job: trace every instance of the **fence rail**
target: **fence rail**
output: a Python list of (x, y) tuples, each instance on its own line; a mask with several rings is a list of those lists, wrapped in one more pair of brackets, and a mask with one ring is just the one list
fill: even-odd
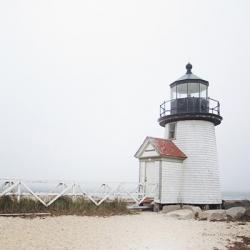
[(54, 181), (53, 183), (44, 181), (26, 181), (18, 179), (0, 179), (0, 197), (5, 196), (15, 196), (19, 202), (22, 197), (29, 197), (39, 201), (41, 203), (46, 207), (48, 207), (58, 199), (63, 196), (68, 196), (73, 198), (82, 197), (91, 201), (97, 206), (101, 205), (105, 201), (117, 199), (125, 200), (136, 205), (140, 205), (147, 199), (154, 200), (156, 196), (158, 188), (158, 185), (154, 183), (149, 183), (145, 184), (141, 183), (130, 183), (126, 182), (114, 183), (104, 183), (98, 184), (88, 183), (70, 182)]

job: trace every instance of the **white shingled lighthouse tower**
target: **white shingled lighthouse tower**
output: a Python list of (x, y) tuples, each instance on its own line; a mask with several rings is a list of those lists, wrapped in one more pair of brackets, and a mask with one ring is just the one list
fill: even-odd
[(160, 117), (158, 120), (159, 124), (165, 129), (165, 138), (159, 138), (147, 137), (135, 155), (139, 160), (140, 164), (139, 169), (139, 180), (145, 188), (145, 193), (149, 192), (150, 186), (157, 185), (156, 194), (154, 198), (155, 203), (162, 204), (178, 204), (217, 205), (221, 204), (220, 182), (217, 158), (215, 127), (221, 123), (222, 119), (220, 115), (220, 105), (218, 101), (208, 97), (208, 90), (209, 82), (198, 77), (192, 73), (192, 66), (189, 62), (186, 66), (187, 73), (177, 80), (170, 84), (171, 95), (171, 99), (160, 105)]

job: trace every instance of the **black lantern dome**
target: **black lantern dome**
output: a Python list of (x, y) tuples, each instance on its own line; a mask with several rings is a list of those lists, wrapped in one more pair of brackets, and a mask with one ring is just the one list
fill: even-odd
[(191, 70), (192, 70), (192, 64), (188, 63), (186, 66), (186, 70), (187, 70), (186, 74), (181, 77), (171, 84), (170, 85), (171, 88), (176, 85), (179, 84), (181, 84), (185, 82), (191, 82), (189, 81), (205, 84), (207, 87), (209, 84), (209, 82), (205, 80), (204, 80), (197, 76), (193, 74)]
[(160, 113), (159, 124), (164, 127), (168, 123), (180, 120), (205, 120), (210, 121), (217, 125), (221, 123), (222, 119), (220, 115), (220, 105), (218, 101), (208, 97), (208, 90), (209, 82), (197, 76), (192, 73), (192, 66), (189, 62), (186, 66), (186, 74), (170, 84), (171, 94), (171, 100), (167, 101), (160, 105)]

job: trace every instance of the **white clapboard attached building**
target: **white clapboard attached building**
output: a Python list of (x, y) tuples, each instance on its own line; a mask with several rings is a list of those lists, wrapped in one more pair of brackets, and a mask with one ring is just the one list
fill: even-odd
[(219, 172), (217, 161), (215, 126), (220, 124), (222, 120), (220, 113), (220, 105), (218, 101), (208, 97), (208, 90), (209, 82), (198, 77), (191, 72), (192, 66), (189, 62), (186, 66), (187, 71), (185, 75), (180, 78), (176, 81), (170, 84), (171, 94), (171, 100), (167, 101), (160, 105), (160, 117), (158, 121), (160, 125), (165, 128), (165, 138), (159, 138), (147, 137), (135, 155), (139, 160), (139, 181), (143, 184), (145, 193), (152, 194), (152, 187), (156, 187), (155, 189), (154, 202), (160, 204), (174, 204), (178, 203), (185, 204), (212, 205), (218, 205), (222, 202), (221, 198)]

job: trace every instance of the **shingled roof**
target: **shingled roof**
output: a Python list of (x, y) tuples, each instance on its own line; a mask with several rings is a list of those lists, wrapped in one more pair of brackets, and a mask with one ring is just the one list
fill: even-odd
[(146, 138), (141, 146), (135, 155), (135, 157), (138, 157), (139, 159), (139, 153), (142, 149), (148, 142), (151, 143), (151, 144), (159, 154), (162, 157), (179, 158), (184, 159), (188, 157), (176, 146), (172, 140), (159, 138), (150, 137), (146, 137)]

